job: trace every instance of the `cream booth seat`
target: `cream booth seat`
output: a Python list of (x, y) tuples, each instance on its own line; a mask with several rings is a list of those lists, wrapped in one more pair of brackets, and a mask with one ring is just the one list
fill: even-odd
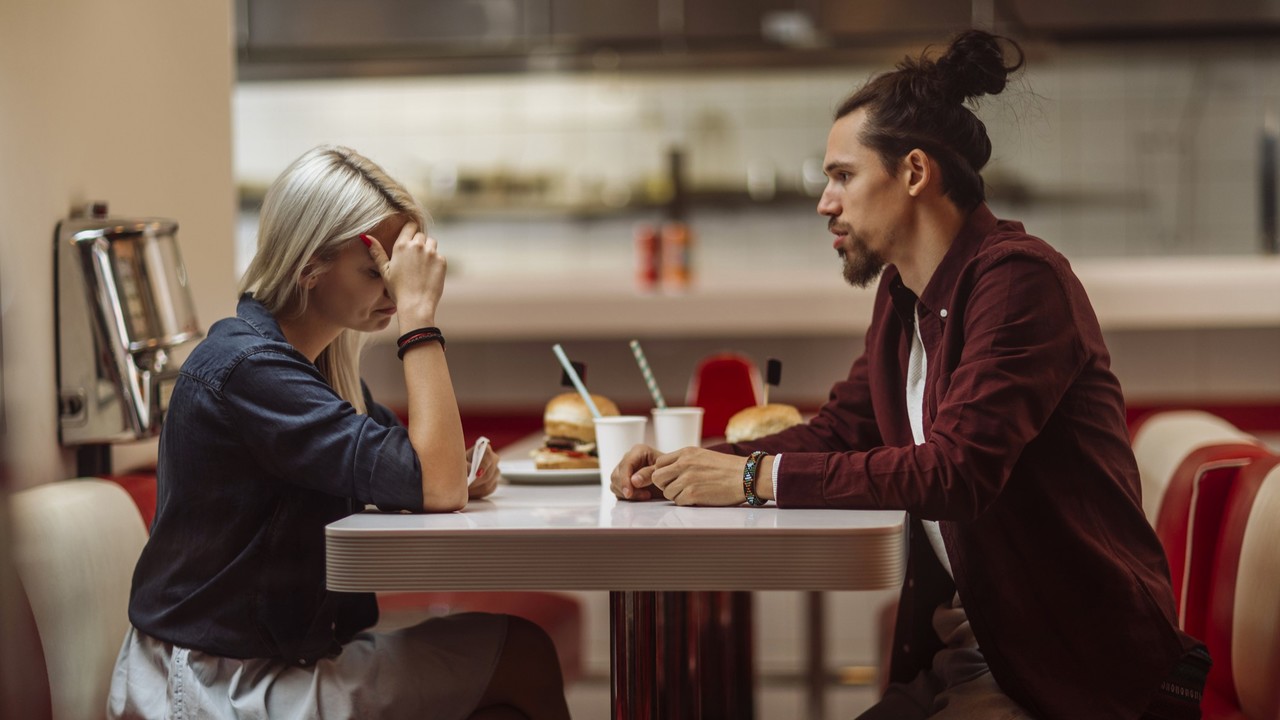
[(77, 479), (49, 483), (21, 491), (12, 496), (15, 565), (31, 606), (46, 662), (54, 720), (78, 720), (103, 717), (114, 664), (129, 625), (127, 610), (133, 569), (148, 536), (135, 502), (118, 484), (98, 479)]

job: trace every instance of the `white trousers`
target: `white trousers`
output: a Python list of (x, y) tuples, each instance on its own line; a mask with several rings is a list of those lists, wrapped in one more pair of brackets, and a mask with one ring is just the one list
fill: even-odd
[(174, 646), (130, 628), (115, 666), (107, 710), (107, 718), (135, 720), (281, 720), (371, 718), (461, 720), (473, 713), (490, 681), (506, 638), (507, 616), (467, 613), (431, 619), (410, 627), (386, 633), (361, 632), (336, 656), (302, 667), (266, 659), (232, 659)]

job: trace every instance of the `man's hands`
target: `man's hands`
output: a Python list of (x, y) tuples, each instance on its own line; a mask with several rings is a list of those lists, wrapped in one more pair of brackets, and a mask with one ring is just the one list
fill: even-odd
[[(626, 500), (638, 501), (665, 498), (679, 505), (731, 506), (743, 503), (745, 499), (742, 481), (746, 458), (699, 448), (684, 448), (673, 453), (659, 454), (654, 448), (644, 445), (636, 445), (625, 455), (611, 475), (611, 488), (615, 495)], [(765, 468), (762, 462), (761, 477)]]

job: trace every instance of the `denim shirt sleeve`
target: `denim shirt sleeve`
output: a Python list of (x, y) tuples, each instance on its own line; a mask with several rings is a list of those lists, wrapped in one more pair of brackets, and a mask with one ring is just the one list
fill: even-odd
[(387, 509), (422, 511), (421, 466), (405, 430), (388, 410), (377, 405), (374, 416), (357, 413), (351, 404), (339, 397), (316, 368), (298, 355), (264, 348), (246, 355), (231, 371), (223, 387), (223, 399), (240, 432), (243, 443), (255, 460), (285, 482)]

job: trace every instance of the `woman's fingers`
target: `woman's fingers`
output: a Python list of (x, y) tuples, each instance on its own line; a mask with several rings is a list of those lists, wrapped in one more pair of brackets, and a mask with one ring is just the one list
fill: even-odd
[(388, 257), (380, 242), (371, 235), (365, 234), (361, 234), (360, 239), (366, 245), (369, 255), (375, 262), (380, 269), (384, 269), (389, 261)]

